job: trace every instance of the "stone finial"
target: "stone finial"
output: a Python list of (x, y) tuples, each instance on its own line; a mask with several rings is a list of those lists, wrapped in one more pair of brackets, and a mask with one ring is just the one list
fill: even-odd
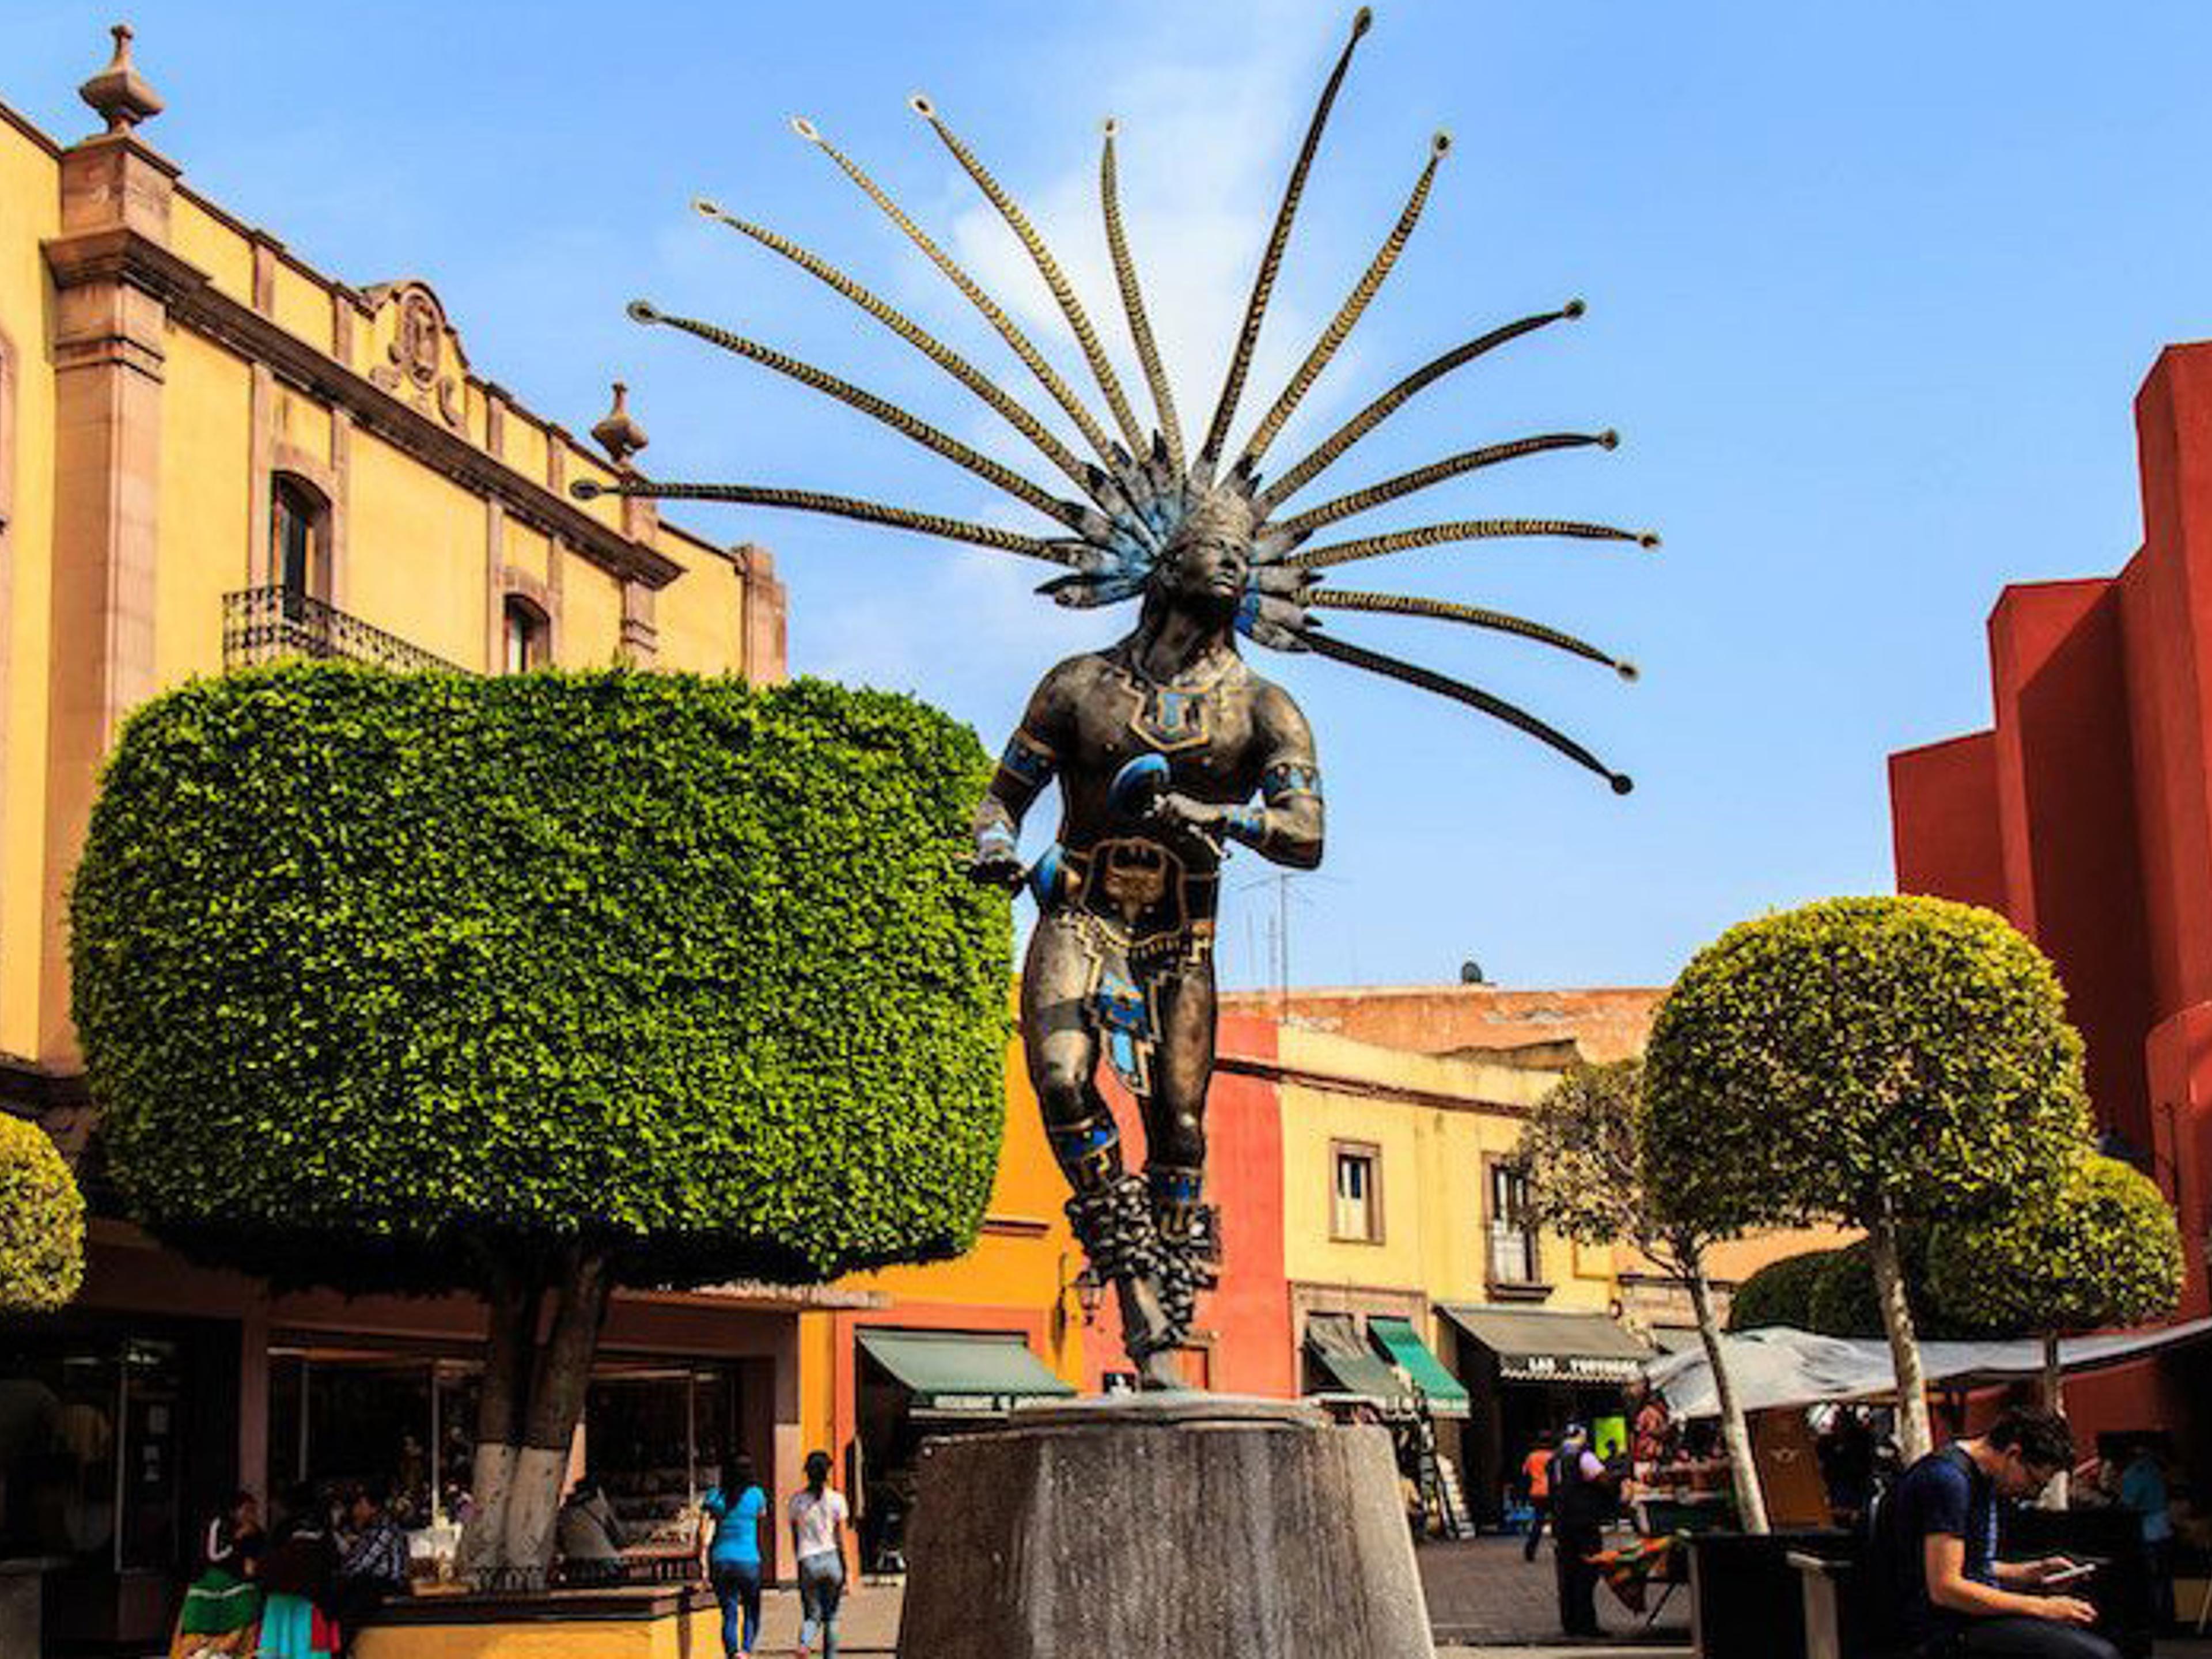
[(612, 383), (612, 402), (609, 413), (591, 428), (591, 436), (604, 448), (617, 468), (627, 466), (630, 457), (648, 446), (647, 434), (627, 410), (627, 385), (618, 381)]
[(115, 44), (112, 58), (106, 68), (80, 86), (79, 97), (106, 121), (108, 133), (127, 132), (142, 121), (161, 113), (164, 103), (131, 63), (130, 52), (133, 32), (128, 25), (118, 23), (111, 27)]

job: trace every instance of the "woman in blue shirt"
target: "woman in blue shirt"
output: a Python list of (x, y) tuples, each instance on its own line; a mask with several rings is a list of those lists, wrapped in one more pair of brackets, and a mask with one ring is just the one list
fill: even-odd
[(759, 1529), (769, 1508), (766, 1492), (757, 1484), (751, 1459), (742, 1453), (734, 1457), (724, 1483), (706, 1495), (702, 1508), (715, 1524), (705, 1557), (709, 1577), (722, 1610), (724, 1650), (727, 1659), (752, 1654), (761, 1623), (763, 1566)]

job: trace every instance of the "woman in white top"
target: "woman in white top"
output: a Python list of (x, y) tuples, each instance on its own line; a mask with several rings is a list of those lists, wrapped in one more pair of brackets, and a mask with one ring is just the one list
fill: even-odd
[(804, 1466), (808, 1486), (789, 1500), (788, 1511), (803, 1616), (797, 1651), (801, 1656), (812, 1654), (818, 1632), (822, 1659), (835, 1659), (838, 1650), (835, 1626), (839, 1606), (848, 1581), (843, 1538), (850, 1514), (844, 1497), (826, 1485), (832, 1462), (826, 1451), (817, 1450), (809, 1453)]

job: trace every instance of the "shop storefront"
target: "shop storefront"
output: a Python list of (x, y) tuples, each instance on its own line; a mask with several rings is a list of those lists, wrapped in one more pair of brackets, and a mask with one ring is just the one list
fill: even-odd
[(1587, 1424), (1601, 1440), (1616, 1431), (1625, 1442), (1626, 1393), (1650, 1351), (1608, 1315), (1447, 1303), (1439, 1308), (1455, 1338), (1455, 1372), (1469, 1395), (1470, 1413), (1462, 1443), (1467, 1498), (1479, 1522), (1495, 1523), (1522, 1460), (1534, 1443), (1555, 1444), (1559, 1431), (1571, 1421)]
[(47, 1582), (48, 1638), (58, 1642), (129, 1643), (164, 1639), (174, 1578), (188, 1556), (197, 1515), (213, 1511), (235, 1477), (228, 1454), (236, 1437), (238, 1327), (219, 1322), (117, 1320), (76, 1314), (0, 1325), (0, 1557), (40, 1557), (64, 1563)]
[[(279, 1494), (301, 1480), (328, 1488), (357, 1481), (382, 1481), (392, 1492), (394, 1513), (434, 1552), (448, 1545), (469, 1508), (482, 1367), (466, 1350), (435, 1346), (380, 1349), (317, 1343), (310, 1333), (281, 1336), (269, 1353), (269, 1484)], [(674, 1549), (689, 1542), (691, 1512), (699, 1497), (719, 1482), (725, 1461), (743, 1443), (744, 1381), (736, 1365), (612, 1352), (595, 1364), (572, 1462), (599, 1480), (630, 1544)]]
[(1073, 1396), (1076, 1388), (1048, 1369), (1018, 1334), (864, 1328), (855, 1334), (857, 1463), (852, 1480), (864, 1564), (872, 1570), (899, 1567), (908, 1521), (913, 1513), (916, 1472), (923, 1443), (931, 1437), (1000, 1425), (1017, 1404), (1027, 1399)]

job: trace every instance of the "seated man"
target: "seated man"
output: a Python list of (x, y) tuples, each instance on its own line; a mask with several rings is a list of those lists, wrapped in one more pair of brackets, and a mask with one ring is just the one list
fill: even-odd
[(2071, 1436), (2063, 1418), (2040, 1411), (2008, 1410), (1981, 1437), (1957, 1442), (1917, 1462), (1896, 1486), (1882, 1530), (1892, 1541), (1892, 1564), (1904, 1633), (1925, 1659), (1954, 1659), (1954, 1656), (2016, 1656), (2020, 1659), (2118, 1659), (2117, 1648), (2091, 1630), (2098, 1613), (2087, 1601), (2056, 1591), (2053, 1581), (2080, 1583), (2077, 1568), (2063, 1557), (2019, 1564), (1999, 1560), (1999, 1501), (2030, 1500), (2072, 1462)]

